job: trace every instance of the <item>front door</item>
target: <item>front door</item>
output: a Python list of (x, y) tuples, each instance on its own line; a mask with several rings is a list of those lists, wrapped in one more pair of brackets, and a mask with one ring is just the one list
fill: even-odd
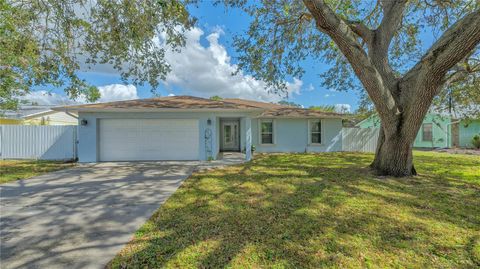
[(221, 124), (222, 131), (221, 140), (221, 150), (224, 151), (239, 151), (240, 149), (239, 134), (239, 125), (238, 121), (223, 121)]

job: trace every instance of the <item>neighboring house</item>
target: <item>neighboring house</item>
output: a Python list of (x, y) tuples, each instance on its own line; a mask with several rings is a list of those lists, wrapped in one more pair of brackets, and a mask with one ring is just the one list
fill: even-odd
[[(421, 148), (438, 148), (461, 147), (472, 147), (471, 140), (475, 134), (480, 134), (480, 120), (456, 120), (449, 116), (432, 113), (427, 113), (414, 142), (414, 147)], [(358, 123), (356, 126), (362, 128), (380, 128), (380, 120), (378, 115), (373, 115)]]
[(237, 99), (212, 100), (187, 96), (166, 97), (52, 108), (56, 111), (71, 112), (79, 114), (78, 145), (79, 162), (153, 160), (203, 160), (216, 159), (220, 152), (230, 151), (245, 152), (247, 160), (251, 158), (251, 150), (254, 146), (256, 152), (315, 152), (338, 151), (342, 149), (341, 132), (343, 115), (336, 113), (329, 113), (268, 103)]
[(32, 125), (77, 125), (78, 121), (77, 116), (74, 114), (62, 112), (51, 110), (51, 106), (44, 106), (30, 105), (28, 106), (21, 106), (18, 110), (12, 111), (2, 111), (2, 118), (0, 118), (0, 124)]
[(18, 125), (22, 124), (22, 120), (18, 119), (5, 118), (1, 116), (0, 117), (0, 125)]
[(23, 124), (28, 125), (78, 125), (78, 119), (76, 115), (72, 113), (67, 113), (59, 111), (50, 110), (40, 112), (30, 115), (24, 116), (23, 119), (24, 119)]
[(472, 140), (475, 135), (480, 135), (480, 119), (473, 120), (462, 120), (456, 124), (452, 125), (453, 141), (453, 146), (462, 147), (473, 148)]

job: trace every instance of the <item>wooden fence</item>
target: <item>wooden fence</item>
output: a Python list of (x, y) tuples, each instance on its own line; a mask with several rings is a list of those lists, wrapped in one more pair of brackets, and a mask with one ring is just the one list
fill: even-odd
[(377, 144), (379, 133), (379, 128), (342, 128), (342, 151), (359, 152), (375, 152)]

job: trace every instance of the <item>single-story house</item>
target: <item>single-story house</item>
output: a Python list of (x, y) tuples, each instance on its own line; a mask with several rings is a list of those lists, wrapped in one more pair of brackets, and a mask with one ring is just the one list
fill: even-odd
[(50, 108), (53, 106), (31, 105), (23, 105), (18, 108), (20, 109), (14, 110), (2, 111), (0, 119), (0, 124), (27, 125), (78, 125), (78, 120), (77, 115), (71, 113), (67, 113), (60, 111), (55, 111)]
[(80, 162), (164, 160), (216, 160), (221, 152), (230, 151), (244, 152), (247, 159), (251, 158), (252, 148), (257, 152), (316, 152), (341, 151), (342, 114), (325, 112), (280, 105), (240, 99), (213, 100), (188, 96), (165, 97), (59, 107), (53, 110), (78, 114), (79, 125), (78, 130), (78, 157)]
[(22, 124), (22, 120), (18, 119), (14, 119), (0, 116), (0, 125), (20, 125)]
[(49, 110), (27, 115), (23, 117), (23, 124), (26, 125), (78, 125), (78, 119), (76, 115), (72, 113), (68, 113), (60, 111), (56, 111), (49, 109)]
[[(445, 148), (456, 147), (469, 148), (474, 146), (471, 143), (472, 139), (476, 134), (480, 134), (480, 119), (473, 120), (469, 119), (465, 119), (459, 120), (447, 115), (443, 115), (436, 113), (428, 113), (425, 117), (421, 127), (414, 142), (414, 147), (421, 148)], [(362, 128), (380, 128), (380, 119), (377, 114), (374, 114), (360, 122), (355, 126)]]

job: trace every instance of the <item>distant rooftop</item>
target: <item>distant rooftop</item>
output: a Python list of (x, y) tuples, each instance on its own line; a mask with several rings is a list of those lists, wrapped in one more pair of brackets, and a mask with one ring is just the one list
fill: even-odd
[(55, 106), (47, 105), (22, 105), (16, 110), (2, 110), (0, 113), (1, 117), (13, 119), (22, 119), (22, 118), (30, 115), (48, 111)]

